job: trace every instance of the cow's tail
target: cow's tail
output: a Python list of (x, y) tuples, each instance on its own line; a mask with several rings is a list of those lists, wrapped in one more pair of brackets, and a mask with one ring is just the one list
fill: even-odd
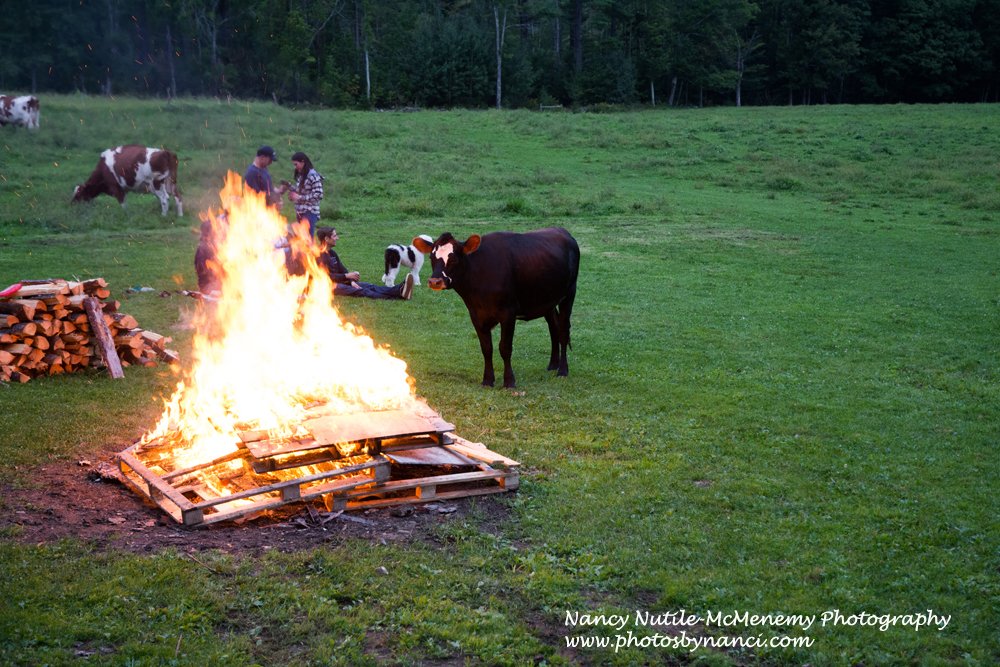
[(171, 151), (169, 154), (169, 162), (168, 167), (170, 172), (170, 176), (168, 180), (172, 193), (175, 198), (180, 199), (181, 195), (178, 184), (178, 169), (179, 161), (177, 155)]
[[(569, 274), (571, 277), (571, 289), (568, 295), (568, 303), (564, 303), (560, 308), (567, 308), (567, 313), (566, 320), (568, 325), (573, 305), (575, 301), (581, 254), (576, 240), (569, 236), (572, 241), (569, 258)], [(571, 331), (571, 327), (567, 334), (567, 347), (572, 350)]]
[(168, 152), (168, 166), (169, 172), (167, 180), (168, 194), (172, 194), (175, 204), (178, 217), (183, 216), (183, 199), (178, 184), (178, 167), (179, 161), (177, 155), (172, 152)]
[(29, 118), (28, 121), (28, 125), (29, 129), (36, 129), (39, 127), (40, 119), (40, 107), (38, 99), (32, 96), (28, 101), (27, 105)]

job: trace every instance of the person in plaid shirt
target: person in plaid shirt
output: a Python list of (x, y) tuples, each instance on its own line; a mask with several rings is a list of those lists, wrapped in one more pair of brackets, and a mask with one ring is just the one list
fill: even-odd
[(314, 168), (312, 162), (304, 152), (296, 152), (291, 158), (294, 168), (293, 180), (288, 191), (288, 196), (293, 203), (298, 221), (309, 220), (310, 237), (314, 236), (320, 215), (320, 202), (323, 198), (324, 194), (322, 182), (323, 178)]

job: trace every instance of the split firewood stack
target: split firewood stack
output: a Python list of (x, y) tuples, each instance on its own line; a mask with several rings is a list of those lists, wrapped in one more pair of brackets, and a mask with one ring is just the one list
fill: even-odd
[(158, 360), (174, 363), (179, 360), (177, 353), (166, 348), (171, 338), (140, 328), (135, 318), (119, 311), (119, 302), (111, 299), (107, 283), (102, 277), (79, 282), (58, 279), (26, 280), (3, 291), (0, 300), (0, 382), (26, 382), (34, 377), (72, 372), (91, 367), (106, 368), (113, 377), (123, 377), (123, 367), (131, 365), (155, 366)]

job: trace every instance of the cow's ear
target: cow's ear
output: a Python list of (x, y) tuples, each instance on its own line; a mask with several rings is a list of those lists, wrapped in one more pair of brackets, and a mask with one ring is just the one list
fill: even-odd
[(422, 253), (427, 254), (432, 250), (433, 244), (429, 243), (424, 239), (420, 236), (413, 238), (412, 245)]
[(467, 239), (463, 245), (463, 254), (470, 254), (476, 251), (479, 247), (481, 239), (480, 235), (472, 235)]

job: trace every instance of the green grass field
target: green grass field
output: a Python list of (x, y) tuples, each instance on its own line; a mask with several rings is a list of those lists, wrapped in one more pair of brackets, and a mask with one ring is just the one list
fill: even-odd
[[(212, 569), (198, 567), (171, 549), (140, 556), (75, 540), (40, 545), (25, 543), (14, 526), (0, 535), (0, 663), (79, 665), (78, 646), (94, 649), (88, 663), (141, 665), (634, 664), (990, 665), (1000, 663), (1000, 367), (1000, 108), (994, 105), (709, 109), (597, 114), (463, 111), (403, 113), (296, 111), (261, 103), (184, 100), (173, 102), (44, 96), (40, 131), (4, 128), (0, 136), (0, 284), (23, 278), (102, 276), (143, 327), (173, 336), (183, 356), (191, 333), (178, 327), (180, 300), (122, 293), (130, 285), (193, 289), (197, 212), (215, 204), (226, 169), (242, 172), (262, 142), (278, 148), (277, 176), (288, 178), (290, 153), (304, 149), (327, 179), (323, 216), (341, 230), (340, 256), (374, 283), (381, 274), (381, 249), (421, 233), (454, 235), (563, 225), (576, 236), (583, 252), (568, 379), (548, 373), (545, 323), (519, 323), (513, 349), (518, 391), (482, 388), (478, 343), (458, 295), (419, 289), (411, 302), (349, 302), (342, 311), (407, 362), (419, 393), (463, 434), (523, 463), (521, 490), (498, 499), (502, 514), (470, 500), (471, 510), (420, 540), (403, 544), (349, 540), (294, 553), (199, 555)], [(50, 459), (69, 461), (119, 452), (152, 425), (177, 378), (162, 368), (129, 369), (121, 382), (89, 372), (0, 387), (0, 513)], [(690, 613), (901, 615), (930, 611), (951, 618), (945, 629), (815, 624), (807, 630), (781, 625), (698, 626), (698, 637), (810, 637), (811, 648), (687, 649), (681, 647), (567, 648), (567, 637), (614, 640), (621, 632), (609, 626), (566, 626), (566, 614), (664, 614), (683, 609)], [(155, 197), (131, 195), (125, 211), (110, 197), (71, 207), (72, 186), (86, 178), (104, 147), (135, 142), (177, 150), (187, 216), (161, 218)], [(628, 626), (641, 637), (663, 629)]]

